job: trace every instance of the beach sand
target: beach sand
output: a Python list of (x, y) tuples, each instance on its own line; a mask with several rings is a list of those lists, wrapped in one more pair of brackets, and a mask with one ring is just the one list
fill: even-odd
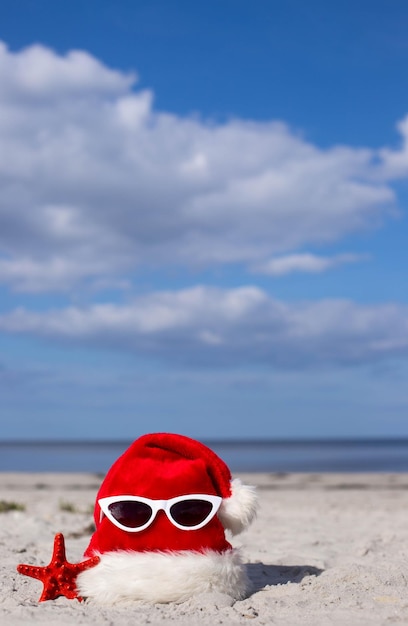
[(0, 477), (0, 500), (21, 504), (26, 509), (0, 512), (0, 623), (13, 626), (32, 624), (85, 626), (147, 624), (154, 626), (170, 622), (187, 625), (242, 624), (333, 625), (408, 625), (408, 474), (240, 474), (246, 483), (258, 485), (260, 508), (257, 520), (247, 531), (233, 540), (234, 546), (240, 546), (254, 588), (247, 599), (235, 602), (229, 597), (216, 592), (199, 596), (180, 604), (147, 604), (139, 602), (124, 606), (100, 607), (88, 601), (80, 602), (64, 598), (38, 603), (42, 588), (41, 582), (16, 573), (18, 563), (45, 565), (50, 561), (54, 536), (58, 532), (64, 533), (68, 561), (80, 562), (92, 531), (92, 512), (94, 499), (102, 477), (90, 474), (46, 474), (2, 473)]

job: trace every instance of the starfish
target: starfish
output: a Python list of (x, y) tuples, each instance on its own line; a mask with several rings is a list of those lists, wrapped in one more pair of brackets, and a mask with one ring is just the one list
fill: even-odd
[(60, 596), (64, 596), (69, 599), (77, 598), (79, 602), (83, 599), (78, 595), (75, 581), (78, 574), (85, 570), (95, 566), (100, 560), (98, 556), (92, 557), (83, 562), (75, 564), (69, 563), (66, 559), (65, 543), (63, 534), (59, 533), (55, 536), (54, 543), (53, 554), (49, 565), (44, 567), (21, 564), (17, 566), (17, 571), (21, 574), (35, 578), (43, 582), (44, 587), (38, 602), (54, 599)]

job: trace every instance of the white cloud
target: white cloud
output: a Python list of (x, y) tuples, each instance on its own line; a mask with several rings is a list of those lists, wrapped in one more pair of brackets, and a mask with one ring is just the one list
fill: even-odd
[(121, 91), (126, 91), (136, 78), (134, 74), (129, 75), (107, 68), (91, 55), (84, 51), (72, 50), (64, 56), (57, 55), (51, 50), (42, 45), (33, 45), (15, 54), (10, 52), (4, 42), (0, 42), (0, 79), (3, 87), (1, 99), (40, 98), (62, 99), (67, 96), (101, 93), (107, 94), (112, 93), (116, 95)]
[(291, 305), (271, 299), (263, 290), (250, 286), (231, 290), (201, 287), (173, 292), (159, 292), (139, 297), (127, 305), (100, 304), (85, 308), (71, 307), (66, 309), (35, 313), (22, 309), (0, 316), (0, 330), (10, 333), (24, 333), (59, 341), (132, 352), (136, 355), (157, 358), (170, 363), (219, 366), (233, 366), (259, 364), (280, 368), (298, 368), (307, 369), (330, 365), (341, 366), (372, 362), (408, 355), (408, 307), (393, 305), (361, 306), (345, 300), (331, 300)]
[(379, 151), (382, 164), (382, 172), (384, 179), (391, 178), (408, 178), (408, 115), (397, 124), (397, 129), (402, 139), (401, 145), (400, 149), (396, 150), (385, 148)]
[(273, 276), (283, 276), (294, 272), (313, 273), (320, 273), (335, 268), (344, 264), (359, 262), (367, 258), (366, 256), (346, 253), (332, 256), (333, 257), (321, 256), (309, 253), (293, 254), (276, 257), (258, 265), (254, 266), (253, 271)]
[(237, 120), (219, 124), (154, 111), (151, 91), (133, 91), (134, 77), (109, 68), (85, 52), (73, 51), (61, 56), (39, 45), (15, 53), (0, 45), (0, 184), (0, 279), (15, 289), (30, 291), (70, 289), (83, 280), (114, 280), (139, 267), (177, 264), (186, 266), (243, 263), (251, 267), (279, 255), (291, 254), (300, 247), (337, 240), (349, 233), (374, 226), (396, 204), (390, 178), (402, 174), (405, 150), (369, 150), (337, 146), (323, 150), (311, 144), (279, 122), (259, 123)]

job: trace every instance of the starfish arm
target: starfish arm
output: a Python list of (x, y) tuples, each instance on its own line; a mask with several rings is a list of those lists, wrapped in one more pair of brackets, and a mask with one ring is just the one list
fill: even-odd
[(77, 575), (83, 571), (91, 568), (98, 564), (100, 561), (100, 557), (98, 556), (93, 556), (85, 561), (75, 564), (73, 564), (73, 569)]
[(66, 557), (65, 542), (64, 537), (62, 533), (55, 534), (52, 559), (50, 564), (57, 565), (60, 563), (62, 564), (66, 562)]
[(42, 567), (34, 566), (26, 564), (19, 564), (17, 567), (17, 571), (21, 574), (37, 579), (41, 580), (45, 577), (44, 568)]

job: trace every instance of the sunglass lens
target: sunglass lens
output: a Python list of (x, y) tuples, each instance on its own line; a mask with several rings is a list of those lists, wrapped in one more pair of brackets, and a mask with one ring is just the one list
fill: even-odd
[(142, 526), (148, 522), (152, 515), (152, 509), (148, 504), (135, 501), (121, 501), (110, 504), (108, 507), (113, 517), (122, 525), (129, 528), (137, 528)]
[(211, 503), (203, 500), (193, 500), (187, 500), (181, 501), (172, 505), (170, 511), (172, 517), (179, 525), (187, 527), (193, 527), (202, 523), (210, 514), (213, 507)]

